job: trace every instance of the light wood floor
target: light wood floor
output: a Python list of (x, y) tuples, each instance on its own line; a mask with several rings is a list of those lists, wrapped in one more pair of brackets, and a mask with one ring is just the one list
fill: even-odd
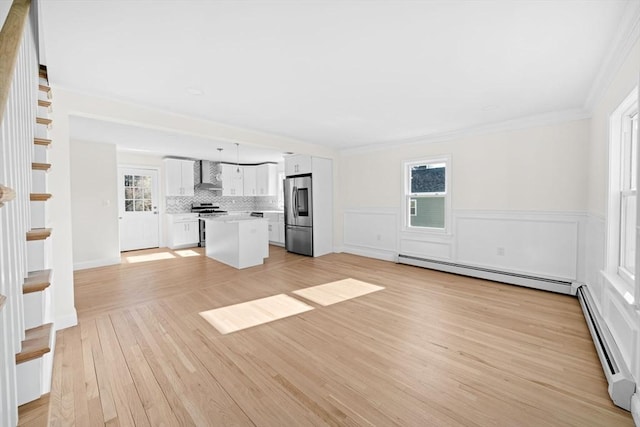
[[(287, 426), (323, 425), (340, 426), (633, 426), (631, 416), (611, 403), (602, 371), (577, 300), (572, 297), (473, 279), (344, 254), (335, 254), (314, 259), (287, 253), (274, 246), (266, 265), (238, 271), (202, 256), (202, 250), (190, 251), (197, 256), (181, 256), (165, 249), (128, 254), (164, 258), (76, 272), (75, 285), (79, 326), (58, 332), (51, 400), (51, 424), (84, 426), (233, 425)], [(197, 314), (202, 311), (255, 299), (292, 291), (349, 277), (385, 287), (386, 289), (326, 307), (308, 302), (315, 310), (223, 336)]]

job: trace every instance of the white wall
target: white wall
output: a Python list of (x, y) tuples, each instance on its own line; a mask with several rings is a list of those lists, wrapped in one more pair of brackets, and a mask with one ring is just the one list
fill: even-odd
[(585, 211), (586, 205), (588, 119), (569, 122), (479, 136), (472, 136), (444, 142), (432, 143), (417, 143), (370, 151), (345, 152), (341, 157), (341, 180), (343, 188), (343, 201), (345, 209), (369, 207), (398, 207), (401, 200), (402, 180), (402, 161), (444, 154), (452, 154), (452, 199), (454, 209), (529, 211)]
[[(605, 269), (606, 251), (606, 229), (608, 188), (609, 142), (609, 118), (612, 113), (636, 85), (640, 84), (640, 42), (636, 39), (635, 43), (603, 95), (594, 105), (590, 128), (589, 160), (588, 213), (586, 267), (587, 265), (586, 281), (601, 314), (619, 345), (637, 383), (637, 390), (640, 390), (640, 312), (625, 300), (621, 294), (600, 272)], [(640, 412), (634, 415), (640, 418)]]
[(72, 141), (70, 146), (71, 160), (71, 199), (73, 242), (73, 257), (74, 269), (89, 268), (118, 263), (120, 259), (119, 246), (117, 177), (116, 147), (111, 144), (77, 141)]
[[(435, 143), (416, 143), (381, 149), (344, 152), (340, 160), (341, 205), (345, 231), (343, 250), (392, 260), (397, 253), (571, 281), (583, 279), (581, 262), (584, 249), (584, 223), (587, 199), (588, 120), (577, 120), (483, 135), (471, 136)], [(402, 230), (403, 160), (413, 160), (436, 155), (451, 155), (452, 226), (448, 234), (424, 234), (409, 233)]]
[(50, 137), (53, 141), (49, 150), (49, 161), (53, 165), (49, 174), (49, 190), (53, 197), (47, 202), (50, 206), (50, 219), (55, 237), (52, 244), (52, 268), (54, 272), (52, 280), (54, 314), (55, 324), (58, 329), (75, 325), (78, 321), (74, 303), (71, 205), (70, 160), (69, 124), (68, 112), (70, 108), (68, 99), (62, 91), (58, 92), (53, 87), (53, 109), (50, 117), (54, 120), (50, 133)]

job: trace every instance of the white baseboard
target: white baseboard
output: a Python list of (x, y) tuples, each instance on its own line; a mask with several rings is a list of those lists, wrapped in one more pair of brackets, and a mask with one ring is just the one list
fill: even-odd
[(637, 427), (640, 427), (640, 390), (636, 390), (636, 393), (632, 396), (631, 407), (631, 411), (634, 422)]
[(78, 325), (77, 313), (74, 307), (72, 312), (61, 316), (56, 317), (54, 323), (54, 327), (56, 331), (64, 329)]
[(120, 264), (121, 260), (120, 257), (115, 257), (113, 258), (103, 259), (88, 261), (84, 262), (74, 263), (74, 271), (92, 268), (114, 265)]
[(341, 248), (341, 252), (372, 258), (386, 261), (397, 262), (397, 253), (393, 251), (384, 250), (372, 248), (350, 245), (345, 245)]

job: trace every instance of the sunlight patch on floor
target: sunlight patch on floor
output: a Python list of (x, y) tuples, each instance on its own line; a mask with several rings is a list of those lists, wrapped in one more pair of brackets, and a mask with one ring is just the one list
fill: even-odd
[(176, 250), (175, 253), (180, 256), (183, 257), (201, 256), (202, 254), (199, 253), (193, 250)]
[(124, 261), (128, 263), (135, 263), (164, 260), (177, 258), (174, 255), (168, 252), (160, 252), (162, 253), (157, 253), (145, 255), (123, 256)]
[(350, 278), (321, 285), (293, 291), (293, 293), (323, 306), (329, 305), (344, 301), (384, 289), (386, 288)]
[(220, 333), (225, 334), (241, 330), (305, 312), (314, 308), (294, 298), (283, 294), (273, 296), (202, 312), (199, 313), (204, 319), (217, 329)]

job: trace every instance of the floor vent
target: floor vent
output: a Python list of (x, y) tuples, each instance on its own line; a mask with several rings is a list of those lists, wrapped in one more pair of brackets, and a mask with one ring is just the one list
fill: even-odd
[(458, 274), (500, 282), (567, 294), (575, 294), (575, 289), (572, 281), (564, 281), (529, 275), (507, 272), (491, 269), (437, 260), (428, 259), (399, 254), (398, 259), (399, 263), (411, 265)]
[(579, 300), (598, 355), (600, 359), (608, 384), (608, 392), (614, 403), (618, 406), (629, 411), (631, 410), (631, 399), (636, 387), (632, 377), (623, 360), (619, 350), (611, 334), (595, 308), (593, 300), (587, 287), (583, 285), (578, 288), (577, 295)]

